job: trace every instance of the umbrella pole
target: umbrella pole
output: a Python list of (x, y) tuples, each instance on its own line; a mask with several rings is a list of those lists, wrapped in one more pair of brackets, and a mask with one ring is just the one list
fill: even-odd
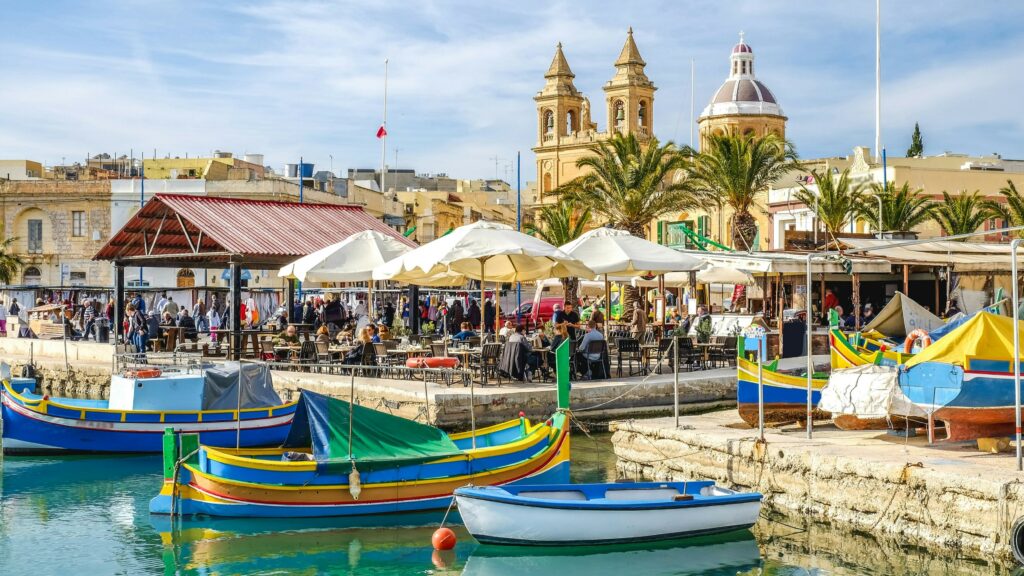
[[(485, 292), (484, 271), (486, 258), (480, 259), (480, 297), (479, 304), (480, 316), (481, 342), (485, 326), (485, 316), (484, 312), (485, 304)], [(475, 433), (474, 435), (474, 443), (475, 441)]]
[(374, 282), (372, 279), (368, 281), (368, 289), (367, 308), (368, 320), (373, 323), (373, 286)]
[(496, 335), (498, 334), (500, 323), (500, 292), (501, 284), (499, 281), (495, 286), (495, 323), (493, 327)]
[(605, 322), (605, 326), (602, 326), (607, 335), (607, 327), (612, 321), (611, 298), (611, 290), (607, 272), (604, 276), (604, 283), (606, 300), (605, 301), (605, 312), (604, 316)]

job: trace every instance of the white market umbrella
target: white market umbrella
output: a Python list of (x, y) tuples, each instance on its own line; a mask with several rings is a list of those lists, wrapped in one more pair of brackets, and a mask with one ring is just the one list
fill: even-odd
[(421, 285), (458, 285), (469, 279), (481, 280), (481, 306), (484, 298), (484, 281), (491, 281), (496, 283), (533, 281), (541, 279), (573, 276), (591, 278), (595, 275), (594, 271), (556, 247), (532, 236), (521, 233), (506, 225), (487, 221), (478, 222), (457, 228), (444, 236), (404, 254), (376, 268), (373, 272), (373, 279), (385, 279)]
[(278, 277), (293, 278), (303, 282), (354, 282), (371, 280), (373, 269), (413, 249), (395, 237), (376, 231), (369, 230), (354, 234), (342, 241), (312, 253), (280, 268)]
[(582, 235), (577, 239), (560, 247), (570, 255), (583, 261), (596, 272), (604, 275), (607, 318), (611, 320), (611, 303), (609, 275), (631, 276), (638, 273), (665, 273), (690, 271), (703, 267), (706, 263), (701, 259), (633, 235), (627, 231), (609, 228), (597, 228)]
[(307, 255), (281, 268), (278, 273), (279, 277), (296, 279), (302, 282), (354, 282), (367, 281), (369, 286), (367, 308), (371, 313), (373, 309), (372, 290), (372, 272), (374, 268), (411, 250), (410, 246), (393, 236), (370, 230), (351, 235), (342, 241)]

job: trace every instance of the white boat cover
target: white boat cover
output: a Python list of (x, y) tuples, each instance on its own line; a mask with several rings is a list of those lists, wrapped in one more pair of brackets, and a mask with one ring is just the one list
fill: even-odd
[(819, 409), (836, 414), (856, 415), (861, 418), (882, 418), (891, 415), (910, 417), (927, 417), (926, 413), (911, 402), (903, 393), (898, 383), (898, 368), (893, 366), (879, 366), (870, 364), (839, 370), (834, 370), (831, 374), (827, 385), (823, 388), (819, 405)]
[(897, 291), (893, 297), (878, 313), (874, 319), (862, 328), (865, 332), (875, 330), (890, 338), (901, 339), (914, 330), (919, 328), (929, 332), (943, 325), (943, 321), (925, 308), (901, 292)]

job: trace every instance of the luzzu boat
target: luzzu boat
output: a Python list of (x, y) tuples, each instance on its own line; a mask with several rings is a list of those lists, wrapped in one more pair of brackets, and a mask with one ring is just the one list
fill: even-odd
[(1013, 435), (1015, 420), (1015, 402), (1013, 364), (1013, 319), (982, 311), (910, 359), (900, 367), (899, 384), (907, 398), (935, 420), (945, 422), (947, 440), (954, 441)]
[[(778, 359), (762, 365), (765, 424), (776, 424), (805, 420), (807, 412), (807, 376), (784, 373), (778, 370)], [(758, 363), (738, 356), (737, 361), (737, 399), (739, 415), (743, 421), (752, 426), (758, 426)], [(816, 372), (812, 378), (812, 407), (815, 407), (812, 417), (816, 419), (828, 419), (829, 415), (816, 409), (822, 389), (828, 382), (828, 375)]]
[(848, 335), (838, 328), (832, 327), (829, 332), (830, 357), (832, 370), (836, 370), (867, 365), (895, 366), (901, 364), (911, 357), (911, 354), (903, 354), (879, 338), (871, 337), (875, 334), (861, 333)]
[[(3, 425), (3, 453), (8, 454), (75, 453), (160, 453), (165, 429), (198, 434), (201, 441), (209, 445), (250, 447), (279, 445), (286, 437), (296, 409), (296, 402), (282, 403), (269, 381), (250, 377), (238, 378), (237, 364), (220, 369), (201, 372), (164, 373), (153, 369), (112, 376), (110, 400), (97, 400), (51, 397), (34, 393), (35, 383), (30, 386), (20, 380), (4, 381), (0, 391)], [(237, 386), (243, 386), (241, 395)]]
[[(281, 449), (239, 450), (197, 446), (193, 436), (168, 436), (162, 492), (150, 502), (150, 513), (239, 517), (307, 517), (371, 515), (443, 509), (449, 506), (454, 490), (467, 484), (484, 485), (568, 482), (569, 458), (569, 424), (567, 411), (561, 408), (545, 422), (534, 424), (522, 418), (469, 433), (448, 435), (437, 428), (303, 390), (292, 430)], [(568, 394), (559, 391), (559, 406), (567, 407)]]

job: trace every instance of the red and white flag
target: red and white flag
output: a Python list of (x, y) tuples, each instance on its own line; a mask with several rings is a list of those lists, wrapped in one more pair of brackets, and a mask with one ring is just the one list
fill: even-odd
[(378, 130), (375, 136), (379, 139), (384, 137), (387, 136), (387, 132), (384, 126), (385, 125), (381, 125)]

